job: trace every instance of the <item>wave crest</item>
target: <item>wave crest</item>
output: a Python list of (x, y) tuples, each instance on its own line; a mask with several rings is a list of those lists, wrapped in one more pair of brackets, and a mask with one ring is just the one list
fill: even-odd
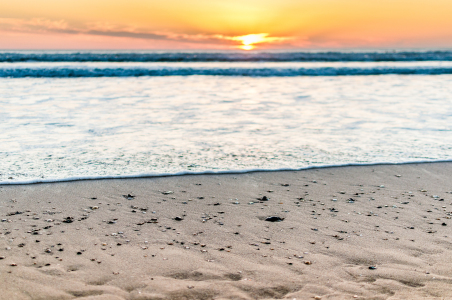
[(320, 68), (163, 68), (159, 69), (149, 68), (8, 68), (0, 69), (0, 77), (19, 78), (29, 77), (36, 78), (63, 78), (86, 77), (129, 77), (152, 76), (156, 77), (161, 76), (191, 76), (195, 75), (216, 76), (236, 76), (259, 77), (283, 77), (306, 76), (358, 76), (381, 75), (435, 75), (452, 74), (452, 67), (411, 67), (399, 68), (391, 67), (359, 68), (341, 67), (337, 68), (331, 67), (322, 67)]
[(13, 52), (6, 52), (0, 53), (0, 62), (381, 62), (386, 61), (390, 62), (399, 61), (452, 61), (452, 51), (393, 51), (389, 52), (219, 52), (215, 53), (211, 52), (132, 52), (128, 53), (120, 52), (76, 52), (66, 53), (56, 52), (52, 53), (44, 52), (33, 52), (29, 53)]

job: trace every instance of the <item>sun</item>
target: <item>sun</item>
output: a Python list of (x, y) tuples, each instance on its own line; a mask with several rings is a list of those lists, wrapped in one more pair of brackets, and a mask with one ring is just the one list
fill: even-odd
[(268, 37), (269, 33), (261, 33), (257, 34), (250, 34), (241, 36), (237, 36), (230, 38), (235, 41), (239, 41), (243, 44), (237, 47), (241, 48), (239, 49), (246, 50), (251, 50), (255, 48), (254, 44), (263, 43), (269, 43), (281, 40), (284, 38), (274, 37)]
[(255, 48), (255, 46), (251, 45), (243, 45), (239, 46), (240, 49), (245, 50), (251, 50)]

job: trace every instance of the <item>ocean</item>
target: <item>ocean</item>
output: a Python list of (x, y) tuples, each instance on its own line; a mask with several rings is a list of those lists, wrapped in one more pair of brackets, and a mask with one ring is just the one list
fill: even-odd
[(108, 51), (2, 51), (0, 58), (0, 184), (11, 184), (62, 181), (92, 178), (118, 178), (196, 173), (245, 172), (255, 170), (288, 170), (337, 165), (447, 161), (452, 159), (452, 51), (306, 52), (186, 52), (138, 51), (134, 52)]

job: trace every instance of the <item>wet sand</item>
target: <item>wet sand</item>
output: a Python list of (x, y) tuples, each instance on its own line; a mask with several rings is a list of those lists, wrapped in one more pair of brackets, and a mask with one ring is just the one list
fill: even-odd
[(8, 186), (0, 186), (0, 299), (285, 299), (452, 299), (452, 163), (418, 164), (342, 167), (306, 170), (294, 172), (260, 172), (244, 174), (202, 175), (114, 180), (94, 180), (60, 183)]

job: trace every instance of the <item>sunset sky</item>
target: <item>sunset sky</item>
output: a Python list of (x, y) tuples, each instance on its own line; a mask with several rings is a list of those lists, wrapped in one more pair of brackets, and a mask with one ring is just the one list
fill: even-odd
[(0, 49), (247, 49), (323, 49), (346, 48), (452, 48), (452, 1), (447, 0), (261, 0), (62, 0), (16, 0), (0, 2)]

